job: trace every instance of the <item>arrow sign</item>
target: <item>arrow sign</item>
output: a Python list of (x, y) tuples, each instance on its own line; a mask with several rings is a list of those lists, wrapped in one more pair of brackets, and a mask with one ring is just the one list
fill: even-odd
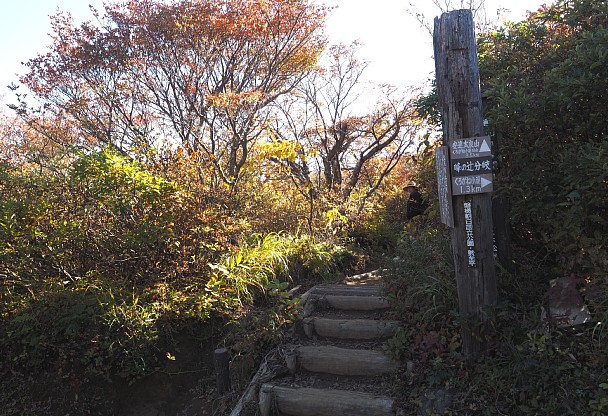
[(480, 174), (478, 175), (460, 176), (452, 177), (452, 195), (466, 195), (473, 194), (488, 193), (493, 191), (492, 174)]
[(492, 185), (492, 180), (487, 178), (483, 176), (481, 176), (480, 179), (480, 184), (482, 189), (483, 189), (489, 185)]
[(479, 153), (491, 153), (491, 149), (487, 139), (485, 137), (484, 140), (483, 139), (482, 144), (479, 149)]
[(492, 175), (492, 165), (491, 138), (488, 136), (481, 137), (476, 137), (453, 140), (449, 143), (450, 153), (450, 159), (452, 186), (452, 193), (454, 196), (459, 195), (465, 195), (493, 192)]
[(452, 160), (459, 159), (467, 159), (476, 158), (491, 157), (491, 138), (487, 135), (482, 137), (477, 137), (454, 140), (450, 142), (450, 156)]

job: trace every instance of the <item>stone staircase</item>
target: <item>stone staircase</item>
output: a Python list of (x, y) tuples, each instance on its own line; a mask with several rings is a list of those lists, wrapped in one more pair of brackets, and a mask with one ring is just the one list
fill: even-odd
[(398, 365), (382, 353), (383, 342), (394, 334), (400, 324), (390, 317), (389, 303), (382, 295), (379, 283), (380, 276), (374, 272), (347, 278), (340, 284), (317, 285), (302, 296), (304, 307), (302, 317), (295, 327), (295, 333), (291, 343), (283, 348), (281, 356), (288, 371), (282, 375), (260, 383), (258, 397), (258, 412), (261, 416), (282, 415), (302, 416), (377, 415), (397, 415), (397, 410), (394, 401), (390, 396), (391, 387)]

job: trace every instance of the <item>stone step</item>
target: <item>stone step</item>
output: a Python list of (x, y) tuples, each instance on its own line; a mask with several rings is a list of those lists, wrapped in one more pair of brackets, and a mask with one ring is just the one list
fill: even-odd
[(377, 284), (381, 280), (383, 275), (387, 270), (385, 269), (378, 269), (373, 271), (356, 275), (348, 276), (344, 278), (344, 283), (347, 285), (370, 285)]
[(303, 317), (308, 317), (313, 314), (316, 310), (322, 310), (330, 308), (339, 310), (362, 311), (382, 311), (390, 308), (388, 300), (384, 297), (381, 289), (379, 285), (361, 286), (350, 286), (331, 284), (315, 285), (300, 298), (304, 305)]
[(300, 368), (312, 372), (349, 376), (376, 376), (395, 372), (398, 365), (380, 351), (374, 350), (366, 350), (343, 348), (332, 346), (300, 346), (293, 349), (295, 357), (295, 362), (288, 363), (288, 367), (295, 369)]
[(305, 334), (310, 338), (315, 334), (323, 337), (356, 340), (385, 339), (394, 335), (399, 327), (399, 321), (363, 319), (334, 319), (317, 317), (303, 319), (303, 326)]
[(336, 416), (340, 415), (361, 416), (375, 415), (376, 416), (395, 416), (394, 402), (391, 398), (372, 394), (354, 391), (305, 388), (292, 388), (268, 384), (264, 384), (260, 389), (259, 404), (261, 416), (269, 416), (277, 411), (283, 414), (295, 416)]
[[(276, 373), (262, 380), (257, 373), (247, 391), (251, 391), (253, 396), (259, 393), (259, 411), (262, 416), (268, 416), (277, 414), (294, 416), (385, 415), (396, 416), (394, 401), (383, 394), (390, 389), (393, 374), (398, 368), (398, 364), (379, 351), (381, 340), (393, 336), (399, 326), (390, 310), (389, 302), (384, 296), (377, 273), (370, 273), (345, 279), (347, 284), (324, 284), (315, 286), (302, 295), (300, 299), (304, 307), (293, 333), (301, 337), (299, 343), (281, 346), (278, 368), (288, 368), (290, 375)], [(253, 404), (247, 393), (230, 415), (237, 416), (245, 406)], [(310, 338), (319, 335), (319, 340), (306, 340), (301, 330)], [(352, 344), (352, 349), (343, 347)], [(362, 391), (352, 391), (355, 387)]]

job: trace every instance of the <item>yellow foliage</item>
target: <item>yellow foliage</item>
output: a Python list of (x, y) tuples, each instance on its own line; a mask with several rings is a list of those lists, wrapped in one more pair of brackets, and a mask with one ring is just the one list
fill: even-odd
[(221, 108), (230, 109), (234, 109), (244, 105), (257, 102), (263, 98), (263, 93), (260, 91), (254, 91), (240, 92), (232, 90), (227, 90), (227, 91), (209, 95), (208, 100), (211, 106)]
[(290, 162), (294, 162), (298, 156), (298, 154), (302, 152), (302, 146), (300, 143), (286, 140), (277, 140), (270, 142), (261, 144), (260, 149), (260, 156), (264, 159), (269, 159), (274, 158), (282, 160), (286, 160)]

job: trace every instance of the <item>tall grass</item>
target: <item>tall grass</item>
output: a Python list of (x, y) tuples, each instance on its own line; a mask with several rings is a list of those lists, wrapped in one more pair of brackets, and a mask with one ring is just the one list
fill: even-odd
[(346, 249), (326, 244), (316, 243), (312, 237), (306, 236), (297, 237), (280, 233), (271, 233), (265, 236), (256, 234), (245, 240), (237, 251), (226, 256), (219, 262), (209, 265), (211, 272), (207, 287), (209, 293), (225, 302), (226, 306), (232, 307), (253, 301), (255, 297), (264, 294), (269, 284), (274, 280), (294, 283), (298, 280), (306, 277), (318, 279), (324, 279), (330, 276), (348, 256)]
[(420, 321), (428, 322), (438, 315), (454, 310), (457, 306), (457, 293), (450, 242), (447, 230), (421, 221), (407, 223), (396, 250), (396, 256), (392, 262), (391, 273), (387, 278), (392, 295), (395, 301), (395, 306), (407, 314), (413, 311)]

